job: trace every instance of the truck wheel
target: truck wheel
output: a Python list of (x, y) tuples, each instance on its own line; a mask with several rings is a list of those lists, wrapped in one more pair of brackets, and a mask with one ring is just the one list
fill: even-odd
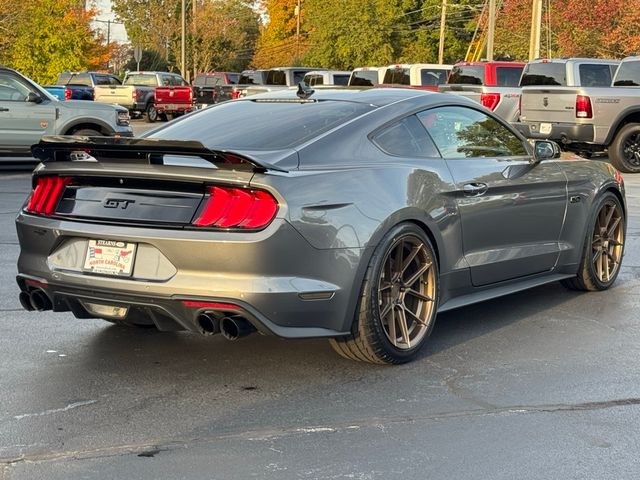
[(627, 124), (619, 131), (608, 150), (610, 160), (613, 166), (622, 172), (631, 173), (636, 173), (640, 172), (640, 124)]
[(91, 129), (81, 129), (77, 130), (72, 133), (73, 135), (84, 136), (92, 137), (93, 136), (104, 136), (101, 132)]
[(146, 118), (147, 122), (152, 123), (156, 122), (158, 119), (158, 113), (153, 104), (151, 103), (147, 105), (146, 110)]

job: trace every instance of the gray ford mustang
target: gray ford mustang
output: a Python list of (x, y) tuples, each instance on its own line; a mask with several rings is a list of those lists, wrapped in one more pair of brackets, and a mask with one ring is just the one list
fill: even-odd
[(48, 137), (32, 148), (41, 163), (33, 173), (33, 191), (16, 220), (21, 248), (17, 277), (22, 305), (28, 310), (71, 311), (78, 318), (102, 318), (118, 324), (156, 327), (160, 330), (186, 330), (235, 339), (256, 331), (288, 338), (328, 337), (336, 351), (347, 358), (376, 363), (403, 363), (413, 358), (424, 344), (440, 312), (555, 281), (578, 290), (604, 290), (611, 286), (619, 273), (627, 227), (623, 177), (604, 162), (560, 159), (557, 145), (542, 140), (531, 145), (510, 126), (474, 102), (455, 96), (404, 89), (306, 91), (301, 89), (223, 103), (181, 118), (138, 139)]

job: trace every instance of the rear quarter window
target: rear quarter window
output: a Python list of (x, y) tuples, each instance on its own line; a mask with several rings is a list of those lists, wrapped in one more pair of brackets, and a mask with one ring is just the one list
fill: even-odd
[(388, 154), (395, 156), (412, 158), (419, 157), (441, 157), (435, 145), (431, 140), (425, 129), (415, 115), (411, 115), (393, 124), (374, 134), (371, 140), (383, 151)]
[(547, 62), (545, 63), (531, 63), (525, 66), (522, 77), (520, 82), (520, 86), (566, 86), (566, 63), (557, 63)]

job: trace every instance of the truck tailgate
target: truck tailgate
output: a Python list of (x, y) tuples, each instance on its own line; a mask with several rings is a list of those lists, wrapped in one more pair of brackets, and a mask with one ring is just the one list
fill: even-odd
[(189, 86), (159, 86), (155, 88), (155, 105), (191, 105), (193, 100), (193, 89)]
[(94, 92), (94, 99), (96, 102), (109, 103), (114, 103), (126, 106), (132, 106), (134, 101), (133, 96), (134, 86), (128, 85), (130, 86), (96, 86)]
[(575, 88), (559, 87), (555, 88), (551, 87), (541, 88), (525, 87), (522, 89), (521, 106), (521, 120), (528, 122), (571, 123), (576, 121), (575, 107), (577, 95), (579, 94), (579, 90)]

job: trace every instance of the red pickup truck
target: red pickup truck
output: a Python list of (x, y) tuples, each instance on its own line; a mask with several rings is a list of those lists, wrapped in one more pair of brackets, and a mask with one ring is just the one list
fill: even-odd
[(174, 118), (189, 112), (195, 109), (193, 88), (185, 81), (180, 78), (176, 78), (176, 85), (164, 85), (155, 87), (154, 106), (158, 116), (165, 116), (170, 115)]

